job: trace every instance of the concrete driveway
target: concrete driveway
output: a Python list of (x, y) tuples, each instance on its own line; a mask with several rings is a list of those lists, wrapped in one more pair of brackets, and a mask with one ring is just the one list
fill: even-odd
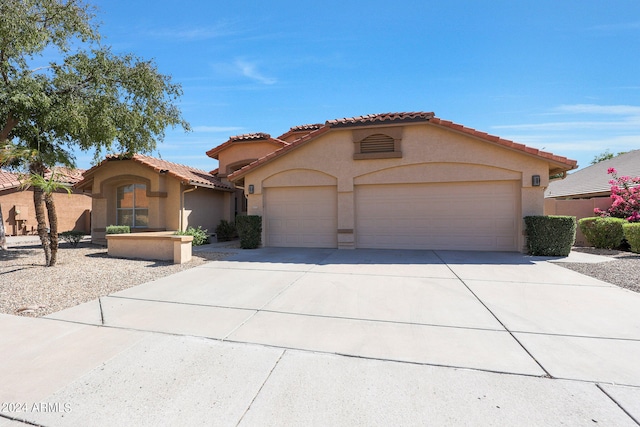
[[(226, 261), (213, 262), (36, 320), (2, 315), (0, 321), (3, 386), (0, 401), (26, 403), (25, 411), (0, 411), (0, 426), (16, 424), (20, 418), (41, 425), (515, 425), (637, 425), (640, 415), (640, 295), (582, 275), (537, 258), (512, 253), (352, 250), (268, 249), (241, 251)], [(54, 410), (34, 411), (33, 403), (47, 403)]]

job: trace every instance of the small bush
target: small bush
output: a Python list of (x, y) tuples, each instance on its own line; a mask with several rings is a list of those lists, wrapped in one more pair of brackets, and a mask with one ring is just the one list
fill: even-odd
[(81, 240), (84, 236), (84, 232), (80, 231), (66, 231), (61, 233), (60, 232), (59, 236), (63, 241), (69, 244), (74, 248), (76, 248)]
[(568, 256), (575, 240), (576, 222), (576, 218), (571, 216), (528, 216), (524, 218), (526, 227), (527, 243), (528, 254), (540, 256)]
[(209, 237), (207, 233), (208, 229), (203, 229), (199, 225), (197, 229), (193, 227), (188, 227), (186, 231), (179, 231), (174, 234), (179, 235), (188, 235), (193, 236), (192, 246), (198, 246), (203, 245), (209, 243)]
[(111, 225), (107, 227), (106, 228), (106, 234), (126, 234), (131, 232), (129, 226), (123, 225), (119, 226)]
[(238, 236), (235, 224), (225, 220), (221, 220), (220, 224), (217, 226), (215, 231), (218, 239), (218, 241), (228, 241), (232, 240)]
[(236, 226), (240, 239), (240, 246), (244, 249), (253, 249), (258, 248), (261, 244), (262, 222), (261, 216), (255, 215), (247, 215), (245, 216), (238, 216), (236, 219)]
[(631, 251), (636, 253), (640, 253), (640, 223), (629, 223), (627, 224), (623, 224), (623, 228), (624, 236), (630, 246)]
[(624, 237), (623, 224), (627, 223), (625, 219), (610, 217), (589, 217), (578, 220), (579, 227), (582, 232), (590, 244), (597, 248), (610, 249), (618, 248), (622, 245)]

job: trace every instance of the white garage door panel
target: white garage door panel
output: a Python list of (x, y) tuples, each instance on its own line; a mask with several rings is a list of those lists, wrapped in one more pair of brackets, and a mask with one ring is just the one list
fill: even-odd
[(519, 189), (517, 182), (506, 181), (480, 183), (369, 185), (356, 186), (357, 246), (363, 248), (456, 249), (481, 250), (517, 250), (517, 235), (519, 216)]
[(267, 188), (265, 192), (266, 208), (266, 234), (268, 246), (283, 247), (337, 247), (337, 198), (336, 187), (329, 186), (321, 187), (283, 187)]

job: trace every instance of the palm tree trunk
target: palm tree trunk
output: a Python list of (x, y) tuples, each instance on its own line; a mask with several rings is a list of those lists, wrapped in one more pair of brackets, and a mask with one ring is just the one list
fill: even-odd
[(7, 250), (6, 239), (6, 233), (5, 229), (3, 216), (1, 206), (0, 207), (0, 249), (5, 250)]
[[(45, 191), (37, 186), (33, 186), (33, 192), (34, 204), (37, 223), (37, 229), (43, 248), (45, 255), (45, 266), (50, 266), (51, 254), (49, 233), (45, 213)], [(30, 172), (44, 177), (45, 166), (38, 162), (30, 163)]]
[(57, 261), (58, 243), (58, 227), (56, 210), (54, 201), (52, 193), (45, 193), (44, 198), (48, 216), (50, 230), (49, 234), (50, 240), (50, 246), (51, 252), (50, 261), (48, 265), (51, 267), (55, 265)]
[(48, 266), (50, 265), (51, 254), (50, 241), (48, 233), (48, 228), (46, 223), (44, 202), (45, 196), (43, 190), (35, 186), (33, 189), (34, 204), (37, 222), (37, 229), (45, 254), (45, 265)]

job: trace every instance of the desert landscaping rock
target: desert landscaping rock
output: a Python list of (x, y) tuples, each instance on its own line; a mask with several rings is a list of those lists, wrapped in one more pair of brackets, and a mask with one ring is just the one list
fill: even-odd
[(228, 254), (223, 252), (195, 252), (192, 261), (186, 264), (174, 264), (170, 262), (124, 259), (109, 257), (105, 247), (83, 243), (74, 249), (63, 244), (59, 250), (57, 266), (48, 268), (44, 266), (44, 255), (40, 246), (28, 245), (11, 247), (6, 251), (0, 251), (0, 312), (8, 314), (36, 317), (43, 316), (125, 289), (201, 265), (212, 260), (224, 259)]

